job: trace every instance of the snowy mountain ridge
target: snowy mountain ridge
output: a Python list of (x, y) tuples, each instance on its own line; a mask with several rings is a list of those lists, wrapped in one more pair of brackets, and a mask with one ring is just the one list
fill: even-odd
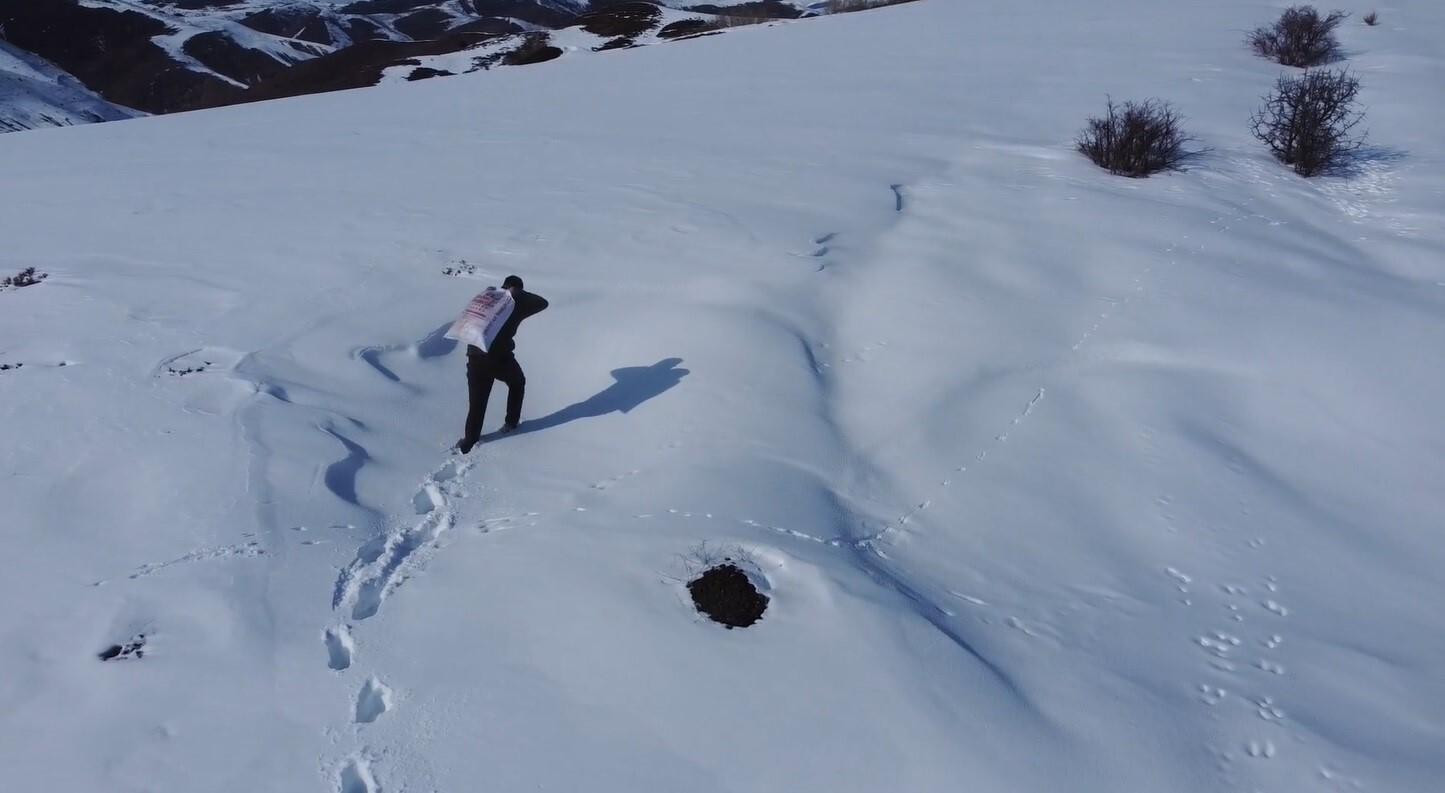
[[(553, 52), (547, 32), (614, 18), (634, 20), (623, 24), (633, 37), (612, 39), (612, 47), (638, 45), (644, 29), (654, 31), (670, 21), (689, 20), (694, 24), (725, 12), (733, 6), (699, 6), (701, 13), (658, 13), (662, 3), (614, 2), (592, 4), (567, 0), (354, 0), (347, 2), (164, 0), (0, 0), (0, 13), (10, 45), (47, 60), (114, 104), (157, 114), (375, 84), (385, 69), (424, 57), (482, 48), (475, 58), (529, 64)], [(805, 9), (777, 0), (735, 7), (758, 19), (799, 17)]]

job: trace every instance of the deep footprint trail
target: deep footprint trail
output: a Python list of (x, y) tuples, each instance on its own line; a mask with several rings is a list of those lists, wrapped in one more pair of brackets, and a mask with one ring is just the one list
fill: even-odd
[(406, 571), (419, 564), (441, 536), (455, 526), (456, 516), (452, 501), (462, 495), (458, 481), (472, 465), (468, 461), (449, 460), (427, 478), (411, 500), (417, 516), (414, 523), (390, 530), (386, 534), (363, 545), (354, 560), (339, 576), (334, 590), (333, 607), (357, 621), (368, 619), (376, 614)]
[[(334, 588), (332, 606), (342, 619), (322, 633), (329, 669), (343, 674), (353, 667), (357, 655), (352, 623), (374, 617), (401, 581), (424, 562), (442, 535), (456, 525), (457, 515), (454, 503), (465, 495), (461, 481), (473, 463), (452, 457), (426, 477), (410, 501), (415, 517), (361, 546), (354, 560), (339, 575)], [(367, 677), (354, 694), (350, 720), (356, 729), (364, 729), (394, 708), (395, 691), (374, 674)], [(344, 793), (375, 793), (380, 790), (371, 767), (370, 749), (364, 745), (335, 766), (333, 788)]]

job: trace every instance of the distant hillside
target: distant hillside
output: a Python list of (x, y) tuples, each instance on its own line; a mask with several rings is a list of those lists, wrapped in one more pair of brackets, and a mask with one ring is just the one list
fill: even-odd
[[(151, 113), (165, 113), (376, 84), (387, 68), (417, 63), (413, 59), (486, 48), (472, 63), (475, 68), (543, 61), (557, 53), (549, 38), (557, 31), (585, 25), (597, 33), (611, 31), (609, 49), (635, 45), (649, 32), (673, 39), (748, 22), (795, 18), (813, 13), (805, 3), (780, 0), (703, 4), (675, 0), (257, 0), (0, 0), (0, 27), (11, 52), (28, 52), (47, 74), (66, 74), (110, 105)], [(9, 78), (0, 98), (0, 116), (15, 119), (9, 128), (29, 128), (46, 102), (29, 98), (38, 88), (17, 89)], [(67, 116), (46, 109), (42, 114), (72, 123), (117, 117), (89, 109)], [(433, 69), (415, 73), (420, 77), (451, 72)]]
[(129, 118), (139, 113), (111, 104), (87, 89), (76, 79), (39, 58), (0, 41), (0, 132), (7, 132)]

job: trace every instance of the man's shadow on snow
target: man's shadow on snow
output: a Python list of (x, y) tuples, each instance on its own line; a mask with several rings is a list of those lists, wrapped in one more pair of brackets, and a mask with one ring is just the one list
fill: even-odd
[(647, 401), (676, 386), (691, 371), (677, 367), (683, 360), (679, 358), (667, 358), (649, 366), (617, 368), (610, 373), (616, 381), (604, 390), (581, 402), (575, 403), (546, 416), (523, 421), (513, 433), (494, 432), (484, 437), (482, 441), (494, 441), (504, 437), (550, 429), (577, 420), (597, 417), (616, 412), (627, 413)]

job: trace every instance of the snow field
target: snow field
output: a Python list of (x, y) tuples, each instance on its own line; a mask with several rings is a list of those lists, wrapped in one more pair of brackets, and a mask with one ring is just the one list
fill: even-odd
[[(10, 775), (28, 789), (603, 790), (1432, 790), (1441, 775), (1440, 576), (1441, 376), (1426, 354), (1442, 342), (1439, 102), (1441, 12), (1422, 2), (1383, 13), (1381, 30), (1346, 29), (1346, 47), (1365, 80), (1377, 155), (1350, 178), (1301, 182), (1248, 139), (1245, 118), (1278, 69), (1248, 55), (1239, 33), (1278, 11), (1258, 2), (1162, 9), (1128, 0), (1088, 8), (1000, 8), (927, 0), (918, 4), (489, 73), (4, 140), (0, 168), (24, 199), (0, 214), (6, 269), (39, 264), (50, 280), (0, 297), (0, 355), (28, 365), (0, 375), (6, 539), (24, 560), (0, 580), (0, 713)], [(465, 411), (462, 355), (440, 335), (474, 291), (515, 271), (553, 304), (518, 333), (531, 424), (458, 460), (445, 456)], [(1211, 152), (1187, 171), (1135, 182), (1106, 175), (1070, 151), (1070, 137), (1107, 94), (1174, 100)], [(728, 632), (699, 618), (686, 599), (685, 577), (716, 549), (743, 549), (773, 601), (757, 626)], [(144, 658), (98, 662), (97, 651), (145, 632)]]

